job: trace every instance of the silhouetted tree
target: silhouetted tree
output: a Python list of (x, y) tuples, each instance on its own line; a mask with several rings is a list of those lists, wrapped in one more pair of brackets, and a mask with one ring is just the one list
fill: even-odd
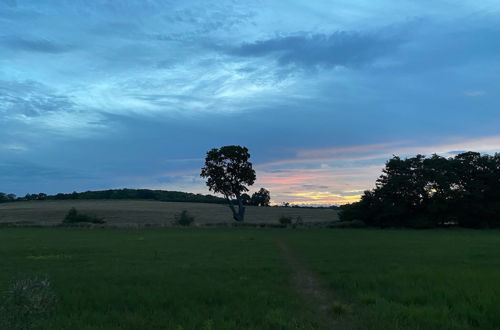
[(263, 188), (262, 187), (259, 191), (252, 194), (251, 201), (251, 205), (260, 206), (269, 206), (270, 202), (270, 193), (267, 189)]
[(382, 227), (389, 226), (431, 227), (453, 224), (465, 227), (500, 227), (500, 153), (493, 156), (479, 154), (475, 152), (466, 152), (457, 155), (453, 158), (445, 158), (433, 154), (429, 159), (419, 154), (415, 157), (404, 159), (395, 156), (386, 163), (383, 173), (377, 181), (375, 189), (366, 191), (359, 202), (343, 206), (340, 214), (341, 220), (363, 220), (368, 224)]
[(453, 207), (456, 219), (461, 226), (468, 227), (500, 226), (498, 208), (500, 201), (498, 193), (500, 178), (500, 159), (499, 154), (492, 156), (485, 155), (483, 156), (476, 152), (467, 152), (457, 155), (453, 160), (453, 167), (454, 183), (453, 187), (456, 198)]
[[(252, 163), (248, 161), (250, 157), (247, 147), (233, 146), (224, 146), (218, 149), (214, 148), (207, 152), (205, 160), (205, 166), (202, 168), (200, 176), (207, 179), (206, 183), (210, 190), (215, 192), (223, 194), (233, 214), (233, 218), (237, 221), (244, 221), (245, 209), (241, 196), (243, 192), (249, 191), (247, 187), (253, 184), (256, 178), (255, 172), (252, 167)], [(233, 197), (238, 205), (238, 210), (237, 212), (233, 201)]]

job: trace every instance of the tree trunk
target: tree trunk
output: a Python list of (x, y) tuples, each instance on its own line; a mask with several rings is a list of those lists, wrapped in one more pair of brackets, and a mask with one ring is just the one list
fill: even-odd
[(238, 211), (236, 211), (236, 209), (231, 199), (226, 194), (226, 199), (233, 214), (233, 219), (238, 222), (243, 222), (244, 220), (245, 210), (245, 206), (244, 206), (242, 201), (240, 195), (236, 195), (236, 198), (238, 202)]

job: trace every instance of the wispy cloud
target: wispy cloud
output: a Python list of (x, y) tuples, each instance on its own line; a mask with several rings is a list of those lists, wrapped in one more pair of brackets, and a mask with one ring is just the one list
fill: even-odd
[(34, 52), (47, 53), (54, 54), (61, 53), (69, 51), (75, 47), (67, 45), (59, 44), (53, 41), (42, 38), (31, 38), (20, 36), (9, 36), (7, 37), (0, 37), (0, 47), (8, 48), (11, 50)]
[(465, 95), (471, 97), (478, 97), (486, 95), (486, 91), (482, 90), (469, 90), (464, 92)]
[(43, 84), (33, 81), (0, 81), (0, 110), (4, 115), (11, 116), (15, 114), (20, 114), (29, 117), (36, 117), (53, 112), (62, 112), (71, 110), (74, 104), (67, 95), (58, 94)]
[(282, 65), (294, 64), (300, 66), (308, 67), (325, 66), (329, 67), (332, 66), (357, 67), (366, 64), (371, 63), (378, 58), (394, 50), (402, 41), (391, 36), (387, 36), (376, 34), (365, 34), (354, 32), (341, 31), (330, 34), (320, 34), (281, 36), (270, 39), (243, 44), (237, 48), (231, 49), (230, 52), (235, 55), (247, 57), (254, 57), (271, 56), (277, 59), (278, 63)]

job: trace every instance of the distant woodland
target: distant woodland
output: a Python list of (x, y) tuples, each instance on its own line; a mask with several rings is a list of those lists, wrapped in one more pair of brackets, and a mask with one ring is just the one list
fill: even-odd
[[(60, 193), (53, 195), (48, 195), (44, 193), (27, 194), (23, 197), (19, 197), (13, 194), (8, 194), (0, 192), (0, 203), (20, 201), (45, 200), (99, 200), (103, 199), (108, 200), (152, 200), (168, 202), (182, 202), (205, 203), (227, 204), (226, 199), (212, 195), (206, 195), (175, 191), (140, 189), (113, 189), (97, 191), (76, 192), (68, 193)], [(270, 194), (268, 190), (263, 188), (251, 195), (243, 194), (243, 201), (245, 205), (263, 206), (269, 206), (270, 198)]]
[(94, 191), (63, 193), (59, 193), (55, 195), (48, 195), (44, 193), (32, 194), (27, 194), (23, 197), (16, 197), (15, 195), (11, 194), (0, 193), (0, 202), (20, 201), (39, 200), (72, 200), (81, 199), (85, 200), (90, 199), (113, 199), (120, 200), (129, 199), (152, 200), (172, 202), (186, 202), (209, 203), (217, 203), (222, 204), (226, 203), (225, 199), (210, 195), (196, 194), (183, 192), (158, 190), (140, 189), (109, 189), (111, 190)]

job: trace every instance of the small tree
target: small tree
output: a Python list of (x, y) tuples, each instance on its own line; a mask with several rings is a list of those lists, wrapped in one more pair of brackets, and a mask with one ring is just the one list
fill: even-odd
[[(231, 145), (233, 146), (224, 146), (218, 149), (214, 148), (207, 152), (205, 160), (205, 165), (201, 170), (200, 176), (207, 179), (206, 183), (210, 190), (215, 192), (223, 194), (233, 214), (234, 221), (244, 221), (245, 209), (241, 193), (249, 191), (247, 187), (253, 184), (256, 178), (255, 172), (252, 167), (252, 163), (248, 161), (250, 155), (246, 147)], [(238, 206), (238, 212), (236, 210), (233, 199), (235, 199)]]
[(267, 189), (263, 188), (262, 187), (259, 191), (254, 193), (251, 198), (251, 205), (260, 206), (269, 206), (270, 202), (270, 193)]
[(175, 215), (175, 222), (173, 222), (177, 225), (186, 226), (190, 226), (194, 221), (194, 216), (190, 215), (187, 210), (184, 210), (180, 213)]

